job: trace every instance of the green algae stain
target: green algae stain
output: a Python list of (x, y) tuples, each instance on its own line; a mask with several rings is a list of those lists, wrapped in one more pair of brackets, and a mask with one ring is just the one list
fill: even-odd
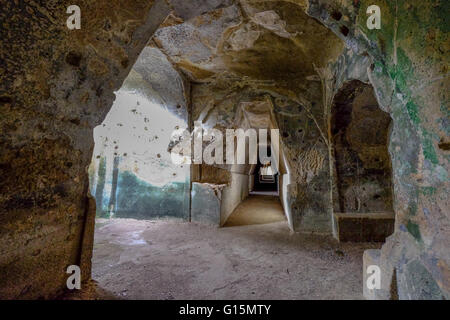
[(424, 134), (423, 143), (423, 152), (425, 159), (429, 160), (432, 164), (436, 165), (438, 164), (438, 160), (436, 152), (433, 146), (432, 140), (429, 134), (425, 131), (422, 133)]
[(396, 90), (404, 94), (409, 97), (411, 96), (411, 89), (410, 91), (411, 83), (407, 83), (414, 79), (414, 71), (413, 66), (411, 61), (402, 48), (397, 48), (397, 65), (393, 67), (390, 73), (392, 79), (396, 80)]
[(436, 188), (434, 187), (421, 187), (420, 189), (420, 193), (421, 193), (425, 196), (431, 196), (436, 192)]
[(422, 242), (422, 239), (418, 224), (414, 223), (415, 222), (408, 221), (407, 225), (406, 227), (408, 231), (418, 242)]
[(420, 121), (418, 109), (417, 105), (415, 103), (411, 101), (409, 101), (406, 105), (407, 110), (410, 118), (415, 125), (419, 125), (420, 123)]

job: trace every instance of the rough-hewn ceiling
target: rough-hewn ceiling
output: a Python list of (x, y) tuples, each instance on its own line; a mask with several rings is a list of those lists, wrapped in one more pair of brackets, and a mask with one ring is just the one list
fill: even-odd
[(277, 91), (288, 90), (298, 93), (308, 88), (307, 82), (317, 80), (315, 67), (322, 67), (328, 62), (335, 59), (343, 50), (343, 42), (328, 29), (305, 13), (303, 1), (273, 1), (269, 0), (251, 1), (233, 1), (225, 0), (208, 2), (215, 8), (205, 14), (206, 6), (203, 1), (196, 10), (188, 9), (187, 4), (175, 3), (175, 9), (153, 38), (155, 44), (194, 82), (208, 82), (219, 78), (228, 80), (252, 82)]

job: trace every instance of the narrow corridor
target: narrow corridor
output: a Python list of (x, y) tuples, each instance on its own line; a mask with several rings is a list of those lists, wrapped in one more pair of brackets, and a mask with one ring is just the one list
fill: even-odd
[(249, 194), (251, 195), (238, 205), (238, 206), (230, 216), (224, 226), (224, 227), (228, 227), (248, 225), (266, 224), (269, 223), (284, 221), (286, 220), (279, 198), (275, 193), (265, 192), (257, 192)]

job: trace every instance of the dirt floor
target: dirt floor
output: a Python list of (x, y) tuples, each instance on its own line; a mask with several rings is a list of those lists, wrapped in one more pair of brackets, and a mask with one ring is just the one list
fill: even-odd
[[(338, 243), (330, 237), (317, 235), (291, 234), (285, 221), (266, 224), (220, 228), (184, 222), (164, 221), (141, 221), (129, 219), (98, 219), (96, 227), (93, 266), (93, 278), (104, 292), (108, 292), (120, 299), (362, 299), (362, 257), (364, 249), (379, 247), (375, 244)], [(104, 293), (98, 298), (112, 298)]]
[(286, 218), (278, 196), (259, 194), (252, 194), (241, 202), (230, 216), (224, 225), (224, 227), (249, 225), (256, 224), (263, 224), (287, 220)]

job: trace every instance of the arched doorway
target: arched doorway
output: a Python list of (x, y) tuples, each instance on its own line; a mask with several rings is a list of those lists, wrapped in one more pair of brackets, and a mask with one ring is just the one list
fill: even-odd
[(338, 236), (341, 241), (382, 241), (393, 232), (394, 224), (391, 162), (388, 150), (388, 141), (391, 123), (391, 117), (379, 108), (372, 86), (354, 80), (344, 84), (335, 97), (332, 109), (331, 129), (334, 154), (334, 179), (333, 202)]

